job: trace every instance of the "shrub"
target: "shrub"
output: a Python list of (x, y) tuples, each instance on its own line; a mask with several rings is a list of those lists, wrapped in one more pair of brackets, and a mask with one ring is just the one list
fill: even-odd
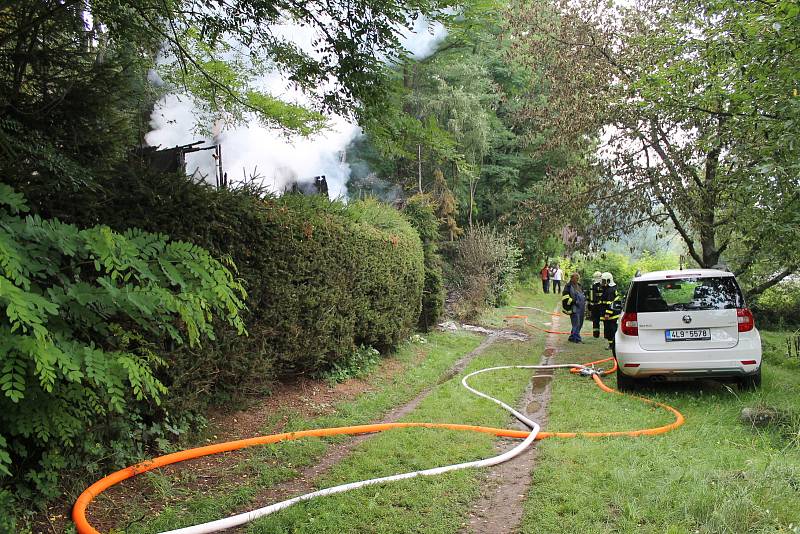
[(20, 496), (54, 497), (60, 471), (78, 467), (87, 459), (110, 453), (105, 447), (117, 444), (117, 459), (125, 462), (140, 441), (130, 432), (153, 414), (168, 390), (157, 374), (168, 364), (159, 353), (169, 344), (199, 347), (202, 338), (215, 339), (212, 321), (218, 316), (240, 334), (246, 331), (239, 314), (245, 292), (229, 270), (198, 246), (133, 229), (120, 234), (103, 225), (82, 230), (61, 221), (34, 216), (20, 217), (27, 209), (22, 196), (0, 183), (0, 401), (0, 475), (12, 475), (19, 484)]
[[(216, 256), (231, 256), (248, 294), (248, 308), (242, 315), (250, 335), (245, 339), (223, 330), (217, 334), (217, 341), (198, 350), (184, 347), (168, 355), (172, 365), (170, 374), (173, 410), (195, 409), (210, 398), (227, 399), (265, 389), (276, 377), (313, 373), (332, 368), (363, 344), (384, 351), (399, 341), (411, 330), (418, 318), (423, 281), (423, 253), (418, 235), (394, 208), (373, 201), (357, 202), (347, 205), (316, 195), (289, 194), (277, 199), (251, 186), (223, 191), (182, 176), (144, 173), (134, 179), (118, 178), (106, 184), (106, 197), (81, 199), (75, 204), (84, 206), (73, 217), (104, 221), (118, 230), (132, 224), (204, 246)], [(63, 214), (68, 206), (50, 206)]]
[(452, 267), (450, 275), (450, 285), (454, 294), (454, 311), (459, 318), (467, 319), (474, 318), (485, 306), (501, 305), (505, 303), (516, 279), (522, 252), (510, 235), (490, 227), (478, 225), (468, 230), (464, 237), (458, 241), (452, 252)]
[(427, 331), (433, 326), (437, 324), (443, 311), (445, 293), (441, 254), (438, 253), (439, 221), (435, 211), (435, 203), (429, 195), (418, 194), (409, 198), (403, 210), (406, 217), (418, 233), (423, 244), (425, 275), (422, 299), (422, 308), (417, 327), (423, 331)]
[(352, 252), (344, 250), (344, 254), (354, 254), (356, 261), (351, 271), (353, 284), (352, 291), (356, 300), (356, 345), (372, 346), (382, 352), (388, 351), (411, 334), (419, 319), (424, 281), (424, 255), (419, 235), (399, 211), (374, 199), (368, 199), (348, 204), (346, 213), (358, 226), (343, 240), (352, 242)]
[(800, 326), (800, 280), (786, 280), (766, 290), (756, 298), (752, 305), (760, 328), (766, 327), (778, 329)]
[(316, 377), (324, 379), (333, 384), (345, 381), (350, 378), (358, 378), (364, 376), (377, 364), (380, 359), (380, 354), (375, 348), (362, 346), (341, 361), (333, 365), (333, 367), (322, 372), (316, 373)]
[(622, 292), (626, 292), (637, 270), (645, 273), (659, 270), (678, 269), (678, 258), (676, 254), (664, 252), (654, 253), (646, 252), (638, 259), (631, 263), (630, 258), (623, 254), (615, 252), (601, 252), (590, 255), (575, 254), (570, 258), (564, 258), (557, 260), (567, 278), (574, 272), (578, 272), (581, 276), (582, 284), (586, 287), (591, 285), (592, 275), (595, 271), (606, 272), (611, 272), (618, 287)]

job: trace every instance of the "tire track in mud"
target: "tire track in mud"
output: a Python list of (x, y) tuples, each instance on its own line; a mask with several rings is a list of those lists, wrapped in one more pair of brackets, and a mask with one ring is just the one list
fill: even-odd
[[(495, 467), (487, 473), (481, 494), (461, 532), (467, 533), (494, 534), (510, 534), (518, 531), (522, 521), (524, 512), (524, 503), (530, 486), (537, 453), (536, 441), (529, 449), (519, 456)], [(554, 370), (537, 370), (516, 407), (531, 419), (539, 423), (542, 428), (546, 427), (548, 406), (551, 396), (551, 382)], [(552, 364), (558, 351), (558, 334), (549, 334), (545, 342), (545, 349), (539, 364)], [(507, 439), (500, 439), (495, 447), (498, 454), (512, 447), (517, 442)], [(553, 330), (558, 330), (559, 316), (553, 316)], [(521, 429), (527, 429), (516, 420), (514, 426)]]

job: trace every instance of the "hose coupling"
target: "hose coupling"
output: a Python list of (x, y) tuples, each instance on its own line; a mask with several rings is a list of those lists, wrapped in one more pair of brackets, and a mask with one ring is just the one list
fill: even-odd
[(585, 367), (579, 371), (580, 376), (589, 377), (599, 373), (595, 370), (596, 369)]

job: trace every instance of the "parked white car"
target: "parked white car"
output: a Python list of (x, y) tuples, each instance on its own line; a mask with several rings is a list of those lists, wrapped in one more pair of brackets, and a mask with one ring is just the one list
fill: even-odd
[(617, 378), (619, 390), (633, 390), (641, 379), (666, 380), (682, 378), (735, 378), (743, 389), (760, 388), (762, 351), (760, 334), (755, 327), (753, 315), (746, 305), (737, 281), (732, 273), (719, 270), (702, 269), (651, 272), (637, 277), (632, 282), (627, 295), (615, 340), (615, 354), (618, 364)]

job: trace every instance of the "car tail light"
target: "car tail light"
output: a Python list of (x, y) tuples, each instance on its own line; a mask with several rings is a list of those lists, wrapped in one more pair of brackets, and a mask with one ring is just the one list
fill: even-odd
[(755, 360), (743, 360), (740, 362), (744, 365), (754, 365), (758, 362)]
[(737, 308), (737, 314), (738, 332), (746, 332), (751, 331), (754, 327), (754, 318), (752, 312), (747, 308)]
[(623, 334), (630, 336), (638, 336), (638, 324), (637, 313), (633, 312), (627, 312), (623, 314), (621, 322), (621, 330)]

